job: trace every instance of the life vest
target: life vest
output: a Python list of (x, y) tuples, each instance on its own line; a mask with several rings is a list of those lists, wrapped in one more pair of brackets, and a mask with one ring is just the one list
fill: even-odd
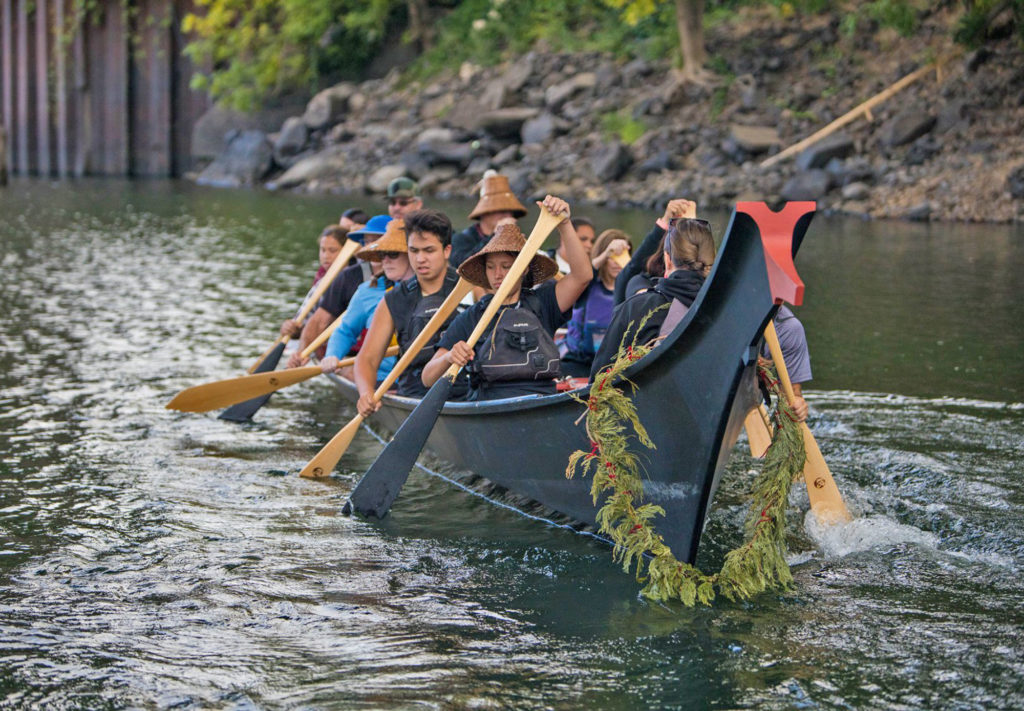
[[(424, 297), (419, 286), (418, 279), (414, 277), (406, 280), (390, 291), (385, 298), (394, 324), (396, 336), (401, 354), (405, 353), (408, 348), (441, 306), (454, 288), (458, 280), (458, 274), (449, 267), (440, 291)], [(446, 328), (459, 312), (454, 312), (422, 348), (397, 381), (399, 393), (412, 396), (421, 396), (427, 392), (421, 381), (422, 369), (434, 355), (437, 343)]]
[[(476, 351), (476, 356), (471, 363), (475, 372), (483, 382), (504, 382), (522, 380), (543, 381), (557, 379), (560, 374), (559, 352), (552, 337), (547, 332), (530, 306), (537, 297), (525, 292), (516, 306), (502, 309), (490, 334)], [(528, 299), (530, 304), (523, 307)]]
[(567, 333), (564, 345), (563, 357), (580, 362), (590, 362), (599, 348), (610, 324), (614, 308), (614, 294), (595, 283), (587, 292), (585, 299), (574, 307), (572, 316), (567, 326)]

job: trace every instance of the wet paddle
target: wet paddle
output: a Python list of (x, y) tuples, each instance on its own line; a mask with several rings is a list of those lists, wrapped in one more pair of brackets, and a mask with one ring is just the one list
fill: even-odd
[[(806, 422), (800, 422), (806, 454), (804, 473), (811, 507), (820, 522), (828, 525), (851, 520), (851, 516), (848, 511), (828, 467)], [(787, 400), (792, 403), (795, 397), (774, 324), (770, 320), (765, 330), (765, 337), (774, 362)]]
[[(254, 374), (214, 382), (192, 387), (182, 391), (166, 405), (166, 408), (186, 412), (205, 412), (271, 394), (281, 389), (310, 379), (323, 373), (319, 365), (313, 365)], [(339, 366), (349, 366), (355, 362), (355, 356), (340, 360)], [(385, 356), (398, 355), (398, 346), (387, 349)], [(311, 353), (323, 343), (315, 340), (307, 350)], [(324, 332), (329, 334), (332, 328)]]
[[(433, 386), (400, 427), (391, 441), (372, 464), (351, 494), (346, 510), (350, 507), (365, 515), (370, 514), (380, 518), (386, 515), (421, 451), (447, 399), (461, 366), (453, 364)], [(471, 349), (483, 334), (511, 291), (523, 275), (533, 257), (548, 235), (563, 220), (541, 207), (540, 217), (467, 342)]]
[[(397, 380), (472, 288), (472, 284), (460, 278), (452, 291), (414, 340), (387, 377), (374, 392), (373, 397), (375, 402), (380, 400)], [(313, 478), (327, 476), (335, 467), (353, 440), (356, 432), (365, 418), (359, 413), (339, 431), (310, 461), (300, 472), (300, 476)]]
[[(340, 271), (346, 267), (349, 260), (363, 245), (353, 240), (348, 239), (328, 270), (301, 306), (294, 320), (301, 324), (309, 313), (314, 308)], [(270, 393), (243, 402), (235, 401), (237, 403), (219, 415), (219, 419), (237, 422), (246, 422), (270, 399)], [(291, 337), (290, 335), (281, 335), (278, 339), (268, 350), (249, 370), (250, 374), (274, 371)]]

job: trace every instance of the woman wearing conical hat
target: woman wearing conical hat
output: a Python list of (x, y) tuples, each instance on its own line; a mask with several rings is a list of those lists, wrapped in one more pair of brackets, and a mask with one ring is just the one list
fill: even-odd
[(512, 192), (507, 176), (501, 175), (492, 170), (487, 170), (482, 180), (479, 200), (469, 216), (475, 223), (453, 235), (451, 263), (456, 265), (460, 264), (485, 246), (493, 235), (498, 223), (502, 220), (510, 217), (518, 219), (528, 212)]
[[(422, 380), (428, 388), (453, 364), (468, 366), (471, 382), (470, 400), (491, 400), (533, 394), (554, 394), (559, 373), (559, 356), (553, 338), (555, 330), (565, 324), (576, 301), (593, 278), (593, 268), (569, 218), (569, 206), (565, 201), (549, 195), (541, 203), (553, 214), (566, 216), (557, 228), (571, 269), (562, 280), (552, 280), (558, 269), (554, 261), (542, 253), (537, 253), (474, 349), (469, 347), (466, 340), (479, 322), (494, 294), (488, 294), (456, 318), (438, 342), (434, 357), (423, 369)], [(514, 220), (497, 225), (494, 236), (484, 247), (462, 263), (458, 269), (460, 276), (477, 286), (494, 291), (501, 285), (526, 241)]]

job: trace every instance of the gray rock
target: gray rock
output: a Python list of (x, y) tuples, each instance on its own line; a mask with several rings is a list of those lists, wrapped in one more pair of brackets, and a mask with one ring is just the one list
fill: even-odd
[(628, 149), (621, 142), (615, 141), (599, 148), (592, 158), (591, 165), (596, 179), (603, 183), (617, 180), (624, 175), (633, 164), (633, 159)]
[(881, 128), (881, 140), (883, 145), (890, 147), (896, 147), (910, 143), (932, 130), (936, 123), (936, 117), (920, 106), (915, 106), (899, 112)]
[(530, 168), (523, 166), (507, 167), (503, 170), (503, 174), (508, 178), (512, 192), (518, 196), (529, 195), (531, 192), (533, 184), (533, 172)]
[(554, 116), (548, 113), (545, 113), (525, 121), (522, 125), (520, 134), (522, 144), (525, 145), (539, 143), (545, 143), (554, 137), (558, 131), (558, 125)]
[(419, 184), (421, 191), (431, 191), (439, 185), (455, 178), (459, 175), (459, 171), (455, 166), (445, 165), (430, 170), (420, 177)]
[(338, 175), (347, 163), (350, 151), (346, 146), (334, 145), (324, 150), (301, 159), (275, 180), (267, 184), (268, 188), (275, 189), (292, 188), (313, 180), (317, 180)]
[(844, 200), (859, 201), (866, 200), (870, 195), (871, 191), (869, 186), (862, 182), (853, 182), (843, 187), (841, 193)]
[(501, 79), (497, 79), (490, 82), (484, 90), (481, 96), (481, 102), (486, 109), (495, 110), (503, 108), (506, 104), (509, 92)]
[(596, 87), (597, 81), (594, 72), (582, 72), (567, 80), (549, 87), (545, 93), (545, 104), (552, 110), (557, 110), (567, 101), (580, 91)]
[(773, 127), (761, 126), (744, 126), (735, 124), (731, 126), (730, 136), (735, 143), (744, 151), (751, 154), (765, 153), (773, 147), (781, 145), (781, 140), (777, 130)]
[(635, 171), (639, 176), (644, 177), (650, 174), (663, 172), (668, 170), (672, 170), (675, 166), (672, 154), (666, 150), (661, 150), (649, 157), (638, 166)]
[(455, 96), (451, 93), (447, 93), (440, 96), (429, 99), (423, 102), (419, 112), (420, 117), (427, 120), (440, 118), (445, 115), (451, 110), (455, 103)]
[(935, 133), (942, 134), (956, 130), (964, 130), (969, 127), (970, 122), (968, 117), (967, 106), (966, 102), (961, 99), (956, 99), (947, 103), (940, 109), (935, 126)]
[(298, 117), (289, 117), (284, 123), (278, 135), (273, 144), (273, 152), (275, 161), (281, 166), (289, 167), (295, 163), (305, 147), (308, 139), (308, 130), (302, 119)]
[(468, 143), (435, 141), (418, 144), (418, 151), (425, 161), (432, 167), (441, 164), (457, 165), (464, 170), (474, 156), (474, 148)]
[(504, 73), (501, 80), (508, 94), (513, 95), (520, 91), (526, 84), (535, 71), (536, 54), (531, 52), (517, 59)]
[(982, 47), (968, 54), (964, 61), (965, 69), (970, 73), (974, 73), (984, 64), (992, 58), (993, 53), (988, 47)]
[(197, 184), (216, 187), (236, 187), (256, 185), (270, 170), (273, 164), (273, 147), (264, 132), (255, 130), (247, 130), (233, 133), (228, 140), (226, 149), (197, 177)]
[(854, 144), (852, 138), (847, 134), (840, 132), (826, 137), (805, 149), (799, 154), (795, 162), (798, 169), (803, 170), (809, 170), (823, 168), (834, 158), (844, 158), (854, 153)]
[(829, 175), (825, 170), (814, 169), (798, 173), (785, 184), (780, 192), (780, 196), (784, 201), (818, 200), (824, 197), (828, 192), (831, 186), (831, 180)]
[(488, 112), (485, 106), (476, 98), (463, 94), (455, 103), (449, 113), (445, 116), (445, 120), (449, 125), (469, 131), (476, 131), (482, 129), (481, 120)]
[(479, 128), (497, 138), (518, 138), (525, 122), (538, 116), (540, 110), (530, 107), (516, 107), (490, 111), (479, 117)]
[(433, 143), (456, 142), (459, 138), (459, 134), (454, 130), (450, 128), (438, 127), (430, 127), (419, 133), (415, 140), (417, 145), (428, 145)]
[(854, 182), (861, 182), (872, 183), (876, 178), (874, 169), (866, 158), (860, 157), (855, 157), (845, 160), (835, 158), (831, 159), (825, 167), (831, 176), (834, 185), (844, 186)]
[(371, 193), (378, 194), (384, 194), (389, 183), (396, 178), (405, 176), (405, 167), (400, 164), (389, 164), (381, 167), (374, 171), (367, 179), (367, 188)]
[(623, 80), (627, 85), (631, 85), (635, 83), (639, 80), (652, 74), (654, 70), (652, 65), (647, 61), (638, 58), (631, 61), (624, 65), (621, 71)]
[(254, 114), (247, 114), (215, 106), (206, 111), (196, 122), (193, 127), (190, 144), (191, 157), (198, 160), (210, 160), (221, 154), (228, 146), (228, 137), (238, 131), (255, 130), (269, 132), (277, 129), (292, 112), (291, 108), (278, 109), (258, 112)]
[(347, 112), (349, 99), (356, 91), (355, 86), (347, 81), (319, 92), (313, 97), (308, 104), (302, 118), (310, 129), (319, 129), (329, 127), (342, 120)]
[(921, 165), (927, 162), (934, 156), (941, 151), (941, 147), (933, 136), (929, 135), (925, 135), (916, 140), (910, 147), (903, 162), (907, 165)]
[(1024, 164), (1022, 164), (1011, 170), (1007, 177), (1006, 186), (1012, 197), (1019, 199), (1024, 198)]
[(488, 156), (480, 156), (474, 157), (464, 171), (467, 176), (478, 178), (482, 176), (484, 172), (492, 167), (492, 161)]
[(518, 159), (519, 155), (519, 144), (511, 144), (501, 150), (492, 157), (491, 162), (494, 166), (499, 168)]
[(932, 207), (930, 203), (926, 201), (915, 206), (906, 211), (904, 217), (909, 220), (916, 221), (927, 221), (931, 215)]

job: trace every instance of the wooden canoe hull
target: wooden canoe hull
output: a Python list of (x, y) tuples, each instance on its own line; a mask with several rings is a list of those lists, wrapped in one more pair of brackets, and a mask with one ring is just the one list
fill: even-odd
[[(756, 358), (764, 327), (778, 308), (772, 295), (779, 287), (768, 283), (773, 260), (759, 221), (739, 208), (733, 215), (710, 277), (685, 317), (661, 345), (631, 367), (627, 375), (638, 387), (633, 397), (639, 416), (657, 448), (650, 450), (638, 445), (635, 451), (645, 465), (645, 498), (665, 508), (666, 515), (656, 520), (656, 528), (679, 559), (694, 562), (701, 533), (715, 488), (743, 425), (744, 416), (757, 404)], [(582, 422), (576, 423), (585, 408), (567, 393), (474, 403), (452, 402), (446, 404), (426, 444), (432, 453), (459, 469), (466, 470), (582, 522), (593, 524), (597, 509), (591, 497), (589, 479), (566, 479), (565, 468), (571, 452), (592, 449)], [(373, 420), (375, 427), (394, 433), (418, 401), (388, 395)], [(794, 255), (813, 215), (813, 202), (793, 224), (786, 241)], [(352, 402), (358, 397), (352, 382), (333, 378), (341, 393)], [(765, 233), (779, 228), (760, 221)]]

